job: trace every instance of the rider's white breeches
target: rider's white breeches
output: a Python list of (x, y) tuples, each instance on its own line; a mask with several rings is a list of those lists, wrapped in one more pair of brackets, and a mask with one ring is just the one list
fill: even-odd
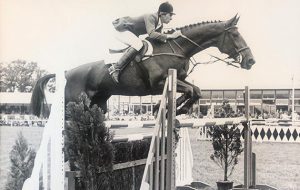
[(142, 40), (134, 34), (132, 32), (128, 31), (124, 31), (122, 32), (116, 31), (115, 34), (116, 39), (117, 39), (121, 42), (127, 45), (132, 47), (136, 50), (139, 51), (143, 46)]

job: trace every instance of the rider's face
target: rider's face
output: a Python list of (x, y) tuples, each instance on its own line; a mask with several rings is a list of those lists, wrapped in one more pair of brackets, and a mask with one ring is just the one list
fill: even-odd
[(164, 14), (161, 14), (160, 18), (161, 16), (161, 21), (162, 23), (167, 24), (172, 20), (172, 14), (168, 13)]

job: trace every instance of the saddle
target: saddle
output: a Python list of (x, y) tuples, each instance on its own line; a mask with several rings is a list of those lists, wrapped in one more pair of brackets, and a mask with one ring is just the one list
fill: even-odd
[[(147, 53), (147, 55), (153, 51), (154, 50), (150, 50), (152, 49), (152, 45), (150, 44), (151, 43), (145, 40), (142, 40), (143, 46), (142, 48), (136, 56), (135, 55), (134, 61), (137, 62), (141, 62)], [(123, 53), (129, 48), (129, 46), (123, 49), (117, 49), (119, 50), (113, 49), (109, 49), (109, 52), (110, 54)]]

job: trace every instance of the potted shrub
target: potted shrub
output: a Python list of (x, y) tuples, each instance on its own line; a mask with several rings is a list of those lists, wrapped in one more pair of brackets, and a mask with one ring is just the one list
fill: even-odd
[[(222, 125), (218, 125), (212, 126), (209, 132), (212, 138), (212, 143), (214, 151), (210, 158), (219, 166), (224, 170), (224, 176), (223, 181), (217, 181), (218, 190), (223, 190), (232, 189), (233, 185), (233, 182), (228, 180), (228, 178), (232, 173), (235, 167), (238, 163), (238, 157), (243, 151), (241, 140), (241, 134), (240, 130), (237, 126), (237, 124), (226, 124)], [(228, 109), (228, 105), (229, 105), (228, 101), (224, 101), (222, 107), (222, 112), (226, 112), (226, 110), (230, 111), (232, 109)], [(222, 113), (223, 116), (229, 115), (226, 113)]]

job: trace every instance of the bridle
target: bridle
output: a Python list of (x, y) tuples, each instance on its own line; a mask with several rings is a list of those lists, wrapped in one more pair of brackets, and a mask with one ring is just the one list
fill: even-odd
[[(238, 68), (240, 68), (232, 63), (240, 63), (240, 61), (238, 55), (240, 55), (241, 52), (246, 50), (250, 48), (247, 46), (243, 47), (239, 49), (236, 48), (237, 46), (231, 35), (229, 35), (229, 31), (232, 29), (237, 29), (237, 26), (231, 26), (226, 28), (225, 28), (221, 35), (223, 35), (223, 39), (222, 42), (219, 47), (221, 48), (222, 50), (225, 45), (225, 39), (227, 35), (228, 35), (234, 46), (235, 52), (235, 53), (230, 55), (227, 57), (223, 59), (213, 55), (209, 55), (212, 57), (216, 59), (217, 60), (207, 62), (206, 64), (213, 63), (219, 61), (225, 62), (227, 64)], [(201, 50), (205, 49), (200, 45), (191, 39), (184, 35), (181, 35), (182, 38), (185, 39), (194, 45)], [(197, 63), (193, 57), (191, 57), (190, 62), (192, 63), (193, 67), (189, 73), (188, 74), (188, 75), (193, 71), (195, 66), (199, 64), (200, 63)], [(230, 62), (227, 60), (233, 58), (236, 54), (237, 55), (238, 59)], [(183, 48), (174, 40), (173, 40), (176, 45), (183, 51)]]
[[(222, 50), (225, 45), (225, 39), (226, 35), (228, 35), (230, 30), (233, 29), (237, 29), (237, 27), (235, 26), (232, 26), (225, 28), (223, 32), (222, 33), (223, 35), (223, 39), (221, 44), (220, 46)], [(233, 40), (231, 35), (229, 35), (230, 38), (234, 45), (235, 49), (235, 54), (239, 54), (243, 51), (249, 49), (249, 47), (247, 46), (243, 47), (239, 49), (236, 49), (237, 46), (234, 40)], [(205, 49), (197, 43), (191, 39), (184, 35), (182, 35), (180, 36), (196, 46), (202, 50)], [(183, 50), (181, 46), (179, 44), (175, 42), (176, 45), (182, 50)], [(230, 54), (226, 59), (232, 57)]]
[[(223, 38), (222, 43), (220, 47), (221, 47), (222, 50), (225, 44), (225, 38), (227, 34), (234, 45), (235, 51), (235, 55), (238, 54), (239, 54), (243, 51), (249, 49), (249, 47), (247, 46), (243, 47), (239, 49), (236, 49), (237, 46), (234, 40), (233, 40), (231, 35), (228, 35), (230, 30), (233, 29), (237, 29), (237, 26), (231, 26), (227, 28), (223, 31)], [(234, 56), (229, 55), (228, 58), (233, 57), (235, 56), (233, 55)]]

